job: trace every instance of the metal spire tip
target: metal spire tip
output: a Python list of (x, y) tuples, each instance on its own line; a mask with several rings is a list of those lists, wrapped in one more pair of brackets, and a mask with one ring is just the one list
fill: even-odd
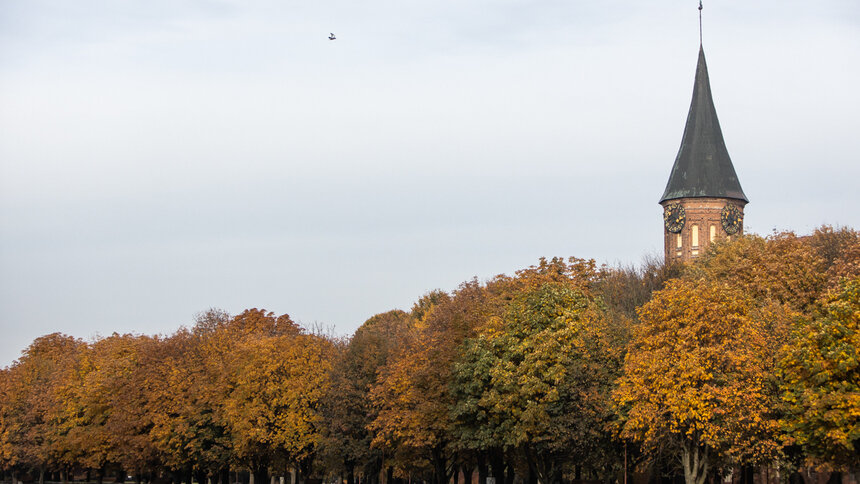
[(700, 45), (701, 47), (703, 43), (702, 24), (702, 8), (703, 10), (702, 1), (703, 0), (699, 0), (699, 4), (698, 8), (699, 12), (699, 17), (700, 37)]

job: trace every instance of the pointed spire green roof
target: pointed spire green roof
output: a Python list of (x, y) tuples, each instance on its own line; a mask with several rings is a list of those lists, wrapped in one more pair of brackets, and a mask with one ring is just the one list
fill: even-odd
[(739, 182), (724, 141), (712, 98), (707, 68), (703, 49), (700, 45), (697, 69), (691, 104), (680, 148), (660, 203), (669, 200), (688, 197), (704, 197), (731, 198), (748, 202)]

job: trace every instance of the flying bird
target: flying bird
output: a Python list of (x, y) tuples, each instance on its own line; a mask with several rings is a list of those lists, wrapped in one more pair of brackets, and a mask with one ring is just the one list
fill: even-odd
[(330, 40), (336, 40), (335, 34), (331, 33), (329, 34), (331, 35), (327, 38)]

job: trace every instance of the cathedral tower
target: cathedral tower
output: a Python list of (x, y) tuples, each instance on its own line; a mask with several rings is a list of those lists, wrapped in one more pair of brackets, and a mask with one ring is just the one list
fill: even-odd
[(725, 145), (712, 97), (704, 53), (701, 43), (699, 53), (692, 99), (680, 148), (660, 203), (664, 209), (664, 250), (666, 262), (687, 261), (703, 253), (712, 242), (718, 239), (743, 234), (743, 210), (748, 201), (742, 189)]

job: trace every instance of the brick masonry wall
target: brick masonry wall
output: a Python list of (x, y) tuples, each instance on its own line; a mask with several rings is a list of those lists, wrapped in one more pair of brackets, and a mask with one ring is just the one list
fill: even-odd
[[(710, 244), (710, 234), (711, 226), (715, 226), (715, 240), (730, 238), (723, 228), (721, 221), (721, 214), (724, 207), (728, 204), (734, 205), (743, 213), (745, 203), (741, 200), (721, 198), (683, 198), (665, 201), (661, 204), (664, 208), (670, 204), (680, 202), (685, 209), (686, 219), (684, 226), (679, 234), (671, 233), (663, 226), (664, 236), (664, 253), (666, 263), (678, 261), (686, 262), (704, 253)], [(693, 225), (698, 226), (698, 246), (693, 246)], [(678, 249), (677, 236), (681, 235), (682, 246)], [(740, 229), (734, 236), (743, 234), (743, 222)]]

